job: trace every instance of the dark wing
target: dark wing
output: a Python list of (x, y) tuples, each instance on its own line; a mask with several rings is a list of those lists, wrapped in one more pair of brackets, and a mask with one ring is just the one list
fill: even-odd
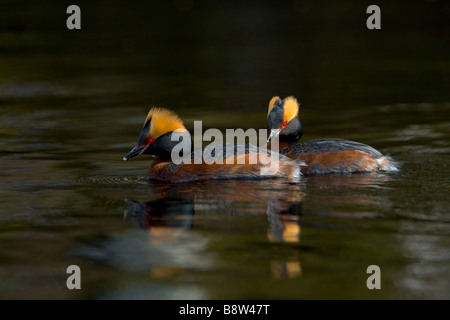
[[(273, 151), (258, 147), (251, 144), (236, 144), (228, 143), (230, 144), (216, 145), (209, 145), (200, 150), (195, 151), (191, 155), (191, 160), (198, 159), (202, 160), (198, 162), (202, 162), (205, 160), (213, 160), (215, 157), (224, 159), (230, 156), (237, 156), (246, 154), (257, 153), (265, 153), (272, 156), (276, 153)], [(285, 156), (280, 156), (278, 153), (279, 160), (284, 162), (288, 162), (293, 161)], [(216, 156), (216, 152), (220, 152), (220, 156)]]
[(299, 143), (286, 148), (280, 151), (280, 153), (285, 154), (290, 153), (294, 156), (309, 153), (320, 153), (337, 151), (348, 150), (359, 150), (367, 153), (371, 155), (376, 158), (382, 157), (382, 155), (379, 151), (368, 145), (350, 140), (330, 138), (331, 139), (319, 139), (311, 140)]

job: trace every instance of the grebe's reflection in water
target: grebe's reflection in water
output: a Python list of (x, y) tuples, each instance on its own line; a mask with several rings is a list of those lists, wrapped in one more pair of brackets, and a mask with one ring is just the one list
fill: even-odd
[(152, 232), (158, 229), (183, 230), (192, 229), (195, 211), (201, 210), (210, 215), (220, 213), (235, 216), (256, 215), (266, 212), (268, 216), (268, 240), (272, 242), (278, 242), (282, 241), (291, 242), (299, 241), (301, 204), (304, 197), (303, 186), (274, 179), (259, 181), (238, 180), (216, 181), (205, 181), (180, 184), (169, 184), (163, 183), (149, 184), (153, 195), (157, 199), (144, 202), (127, 200), (125, 215), (126, 220), (135, 220), (140, 227), (148, 229)]
[[(286, 243), (296, 243), (300, 242), (301, 226), (300, 221), (302, 213), (302, 202), (292, 201), (294, 202), (285, 202), (283, 206), (278, 206), (276, 207), (269, 205), (267, 210), (269, 222), (269, 226), (267, 235), (270, 242), (277, 243), (285, 242)], [(293, 256), (289, 257), (289, 259), (282, 259), (272, 260), (270, 263), (270, 269), (272, 274), (276, 279), (293, 278), (299, 277), (302, 273), (302, 269), (300, 261), (299, 252), (295, 251)]]
[(270, 242), (286, 242), (291, 243), (300, 241), (301, 226), (300, 225), (300, 217), (302, 214), (302, 201), (297, 202), (288, 202), (282, 203), (277, 206), (269, 205), (267, 211), (269, 221), (268, 238)]
[[(297, 246), (302, 240), (302, 225), (326, 226), (329, 219), (341, 218), (342, 223), (349, 219), (361, 219), (360, 208), (379, 203), (378, 197), (372, 193), (363, 190), (384, 189), (383, 185), (390, 177), (386, 175), (356, 174), (345, 176), (328, 176), (306, 177), (301, 184), (291, 184), (281, 180), (244, 180), (202, 181), (180, 184), (158, 183), (150, 183), (150, 202), (128, 201), (128, 206), (125, 213), (126, 219), (136, 221), (139, 226), (148, 230), (153, 242), (177, 238), (184, 234), (183, 239), (190, 234), (204, 237), (205, 242), (209, 241), (208, 232), (232, 232), (231, 238), (244, 229), (241, 241), (248, 241), (249, 232), (255, 235), (255, 230), (265, 230), (267, 244), (295, 244), (290, 255), (284, 257), (274, 250), (274, 258), (267, 261), (272, 274), (276, 278), (292, 278), (300, 276), (302, 272), (300, 261), (302, 246)], [(314, 201), (306, 202), (308, 206), (306, 213), (310, 221), (302, 221), (305, 204), (305, 184), (308, 184), (308, 191), (318, 195), (314, 197), (322, 200), (318, 203)], [(266, 229), (261, 229), (261, 220), (246, 219), (250, 216), (255, 217), (265, 215)], [(341, 191), (335, 195), (335, 188), (348, 188), (351, 192), (343, 196)], [(363, 218), (371, 218), (373, 215), (364, 214)], [(224, 241), (219, 245), (227, 246), (228, 242)]]
[[(181, 235), (191, 229), (196, 230), (194, 215), (198, 212), (202, 213), (198, 220), (216, 218), (221, 219), (225, 216), (232, 217), (232, 224), (240, 228), (239, 219), (250, 216), (267, 215), (265, 219), (268, 223), (266, 230), (267, 238), (270, 243), (289, 242), (298, 242), (300, 238), (300, 225), (301, 205), (305, 194), (303, 190), (304, 186), (300, 184), (292, 184), (275, 179), (258, 181), (240, 180), (212, 181), (203, 181), (180, 184), (150, 183), (151, 196), (156, 199), (143, 202), (132, 200), (126, 200), (125, 219), (136, 222), (138, 226), (148, 230), (150, 235), (150, 245), (163, 241), (172, 241), (178, 238), (186, 238)], [(282, 259), (270, 261), (268, 266), (275, 278), (293, 277), (301, 275), (301, 268), (299, 258), (292, 259), (292, 255), (287, 262)], [(218, 228), (225, 227), (228, 231), (230, 226), (219, 223)]]
[(151, 230), (165, 229), (166, 228), (172, 230), (184, 230), (191, 229), (194, 215), (194, 206), (192, 202), (188, 200), (172, 198), (166, 198), (153, 201), (143, 202), (132, 200), (126, 200), (126, 206), (127, 208), (124, 215), (125, 219), (136, 222), (141, 228), (145, 228)]

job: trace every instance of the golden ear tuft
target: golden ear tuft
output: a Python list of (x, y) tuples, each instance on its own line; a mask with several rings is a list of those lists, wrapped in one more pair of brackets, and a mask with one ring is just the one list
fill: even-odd
[(156, 139), (160, 136), (167, 133), (177, 130), (186, 130), (184, 126), (182, 121), (176, 113), (168, 109), (155, 107), (149, 111), (145, 123), (151, 118), (150, 128), (148, 136)]
[(288, 122), (294, 118), (298, 116), (299, 106), (299, 104), (296, 98), (292, 96), (291, 96), (284, 98), (284, 103), (283, 107), (284, 111), (284, 115), (283, 120)]

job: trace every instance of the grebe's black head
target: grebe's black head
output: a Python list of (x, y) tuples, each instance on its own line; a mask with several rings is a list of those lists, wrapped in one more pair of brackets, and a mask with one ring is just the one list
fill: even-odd
[(189, 153), (192, 149), (192, 139), (189, 132), (187, 131), (179, 117), (173, 112), (167, 109), (159, 108), (152, 108), (148, 114), (142, 130), (140, 134), (136, 145), (123, 159), (124, 161), (139, 155), (144, 154), (156, 155), (170, 160), (173, 148), (181, 142), (189, 142), (190, 146)]
[(297, 101), (294, 97), (290, 96), (282, 100), (277, 95), (270, 100), (268, 110), (268, 120), (271, 131), (268, 141), (277, 136), (282, 141), (292, 143), (300, 139), (302, 135), (302, 126), (298, 116), (299, 105)]

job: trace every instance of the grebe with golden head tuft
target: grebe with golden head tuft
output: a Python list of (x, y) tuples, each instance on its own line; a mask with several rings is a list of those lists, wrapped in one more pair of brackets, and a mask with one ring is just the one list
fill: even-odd
[[(158, 157), (152, 162), (148, 171), (148, 178), (155, 180), (174, 182), (183, 182), (210, 179), (252, 179), (285, 178), (291, 181), (298, 181), (300, 175), (299, 162), (269, 150), (259, 148), (250, 144), (226, 144), (222, 146), (223, 155), (213, 153), (217, 150), (209, 146), (197, 151), (191, 152), (193, 145), (192, 137), (177, 114), (170, 110), (163, 108), (152, 108), (148, 113), (136, 145), (122, 160), (127, 160), (142, 154), (154, 155)], [(175, 154), (190, 161), (177, 162), (171, 159), (175, 149)], [(216, 160), (218, 155), (221, 159), (220, 163), (210, 161), (212, 156)], [(181, 142), (185, 143), (186, 148), (178, 148)], [(271, 161), (276, 160), (275, 166)]]
[(267, 116), (271, 133), (269, 137), (267, 148), (271, 148), (270, 144), (272, 139), (278, 139), (280, 153), (292, 159), (301, 160), (307, 164), (301, 168), (303, 174), (308, 174), (353, 173), (360, 172), (389, 171), (398, 171), (397, 164), (389, 157), (382, 154), (377, 150), (370, 146), (362, 143), (349, 140), (334, 138), (311, 140), (293, 144), (301, 138), (303, 132), (302, 125), (298, 117), (299, 108), (299, 104), (296, 98), (290, 96), (283, 99), (277, 96), (271, 99), (269, 103)]

